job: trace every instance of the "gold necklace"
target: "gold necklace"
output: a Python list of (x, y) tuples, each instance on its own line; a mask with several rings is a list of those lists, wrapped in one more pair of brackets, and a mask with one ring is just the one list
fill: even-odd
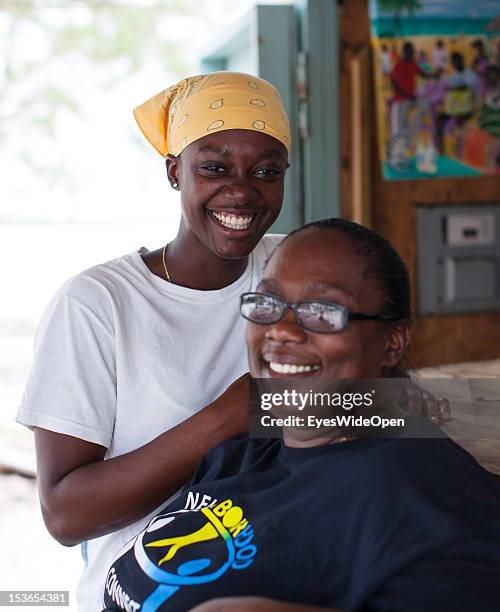
[(168, 243), (163, 247), (162, 259), (165, 275), (168, 282), (172, 282), (167, 268), (166, 261), (166, 252), (169, 245)]

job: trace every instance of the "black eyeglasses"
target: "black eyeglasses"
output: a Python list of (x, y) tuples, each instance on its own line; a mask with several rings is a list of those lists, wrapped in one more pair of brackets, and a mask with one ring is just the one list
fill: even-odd
[(254, 323), (264, 325), (270, 325), (278, 322), (285, 316), (286, 310), (290, 308), (294, 311), (297, 324), (303, 329), (318, 333), (334, 333), (342, 331), (347, 325), (349, 321), (358, 320), (374, 320), (387, 321), (400, 319), (399, 315), (388, 315), (368, 313), (352, 313), (345, 307), (335, 303), (311, 300), (295, 303), (290, 303), (271, 294), (255, 292), (241, 294), (240, 301), (240, 313), (246, 319)]

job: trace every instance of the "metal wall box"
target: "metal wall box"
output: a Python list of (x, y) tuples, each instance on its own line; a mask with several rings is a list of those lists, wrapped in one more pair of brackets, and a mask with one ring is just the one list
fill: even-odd
[(472, 204), (456, 206), (417, 206), (417, 306), (419, 315), (468, 313), (500, 310), (500, 205), (483, 205)]

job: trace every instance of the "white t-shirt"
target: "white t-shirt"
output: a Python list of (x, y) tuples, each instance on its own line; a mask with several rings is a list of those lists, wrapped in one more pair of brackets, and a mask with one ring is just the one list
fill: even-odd
[[(37, 331), (34, 352), (34, 362), (16, 418), (19, 423), (31, 427), (36, 426), (83, 439), (107, 447), (106, 459), (137, 449), (186, 419), (217, 398), (237, 378), (248, 370), (244, 333), (244, 319), (238, 314), (239, 295), (256, 287), (268, 257), (281, 239), (282, 235), (266, 235), (256, 247), (242, 276), (235, 282), (221, 290), (199, 291), (171, 284), (151, 273), (137, 251), (89, 269), (66, 282), (48, 306)], [(77, 592), (79, 609), (85, 612), (96, 612), (101, 609), (106, 573), (115, 555), (156, 513), (156, 508), (149, 516), (122, 530), (90, 541), (85, 545), (87, 561)]]

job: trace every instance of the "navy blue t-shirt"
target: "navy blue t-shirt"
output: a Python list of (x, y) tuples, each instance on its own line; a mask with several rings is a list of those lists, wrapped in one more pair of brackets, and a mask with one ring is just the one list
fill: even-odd
[(367, 439), (306, 449), (287, 448), (280, 440), (252, 440), (235, 437), (207, 453), (194, 478), (176, 501), (167, 506), (112, 564), (105, 584), (105, 607), (110, 610), (173, 610), (181, 612), (212, 598), (224, 596), (263, 596), (291, 602), (369, 612), (494, 612), (500, 610), (500, 481), (480, 467), (466, 451), (448, 439)]

